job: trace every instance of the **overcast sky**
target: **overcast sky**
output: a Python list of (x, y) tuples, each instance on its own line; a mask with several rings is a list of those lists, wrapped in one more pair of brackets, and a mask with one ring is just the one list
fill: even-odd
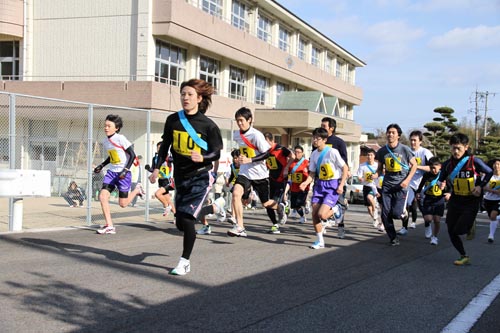
[[(364, 96), (362, 105), (355, 107), (355, 121), (363, 126), (363, 132), (374, 132), (378, 129), (384, 129), (390, 123), (395, 122), (400, 124), (406, 134), (413, 129), (421, 128), (435, 116), (434, 107), (447, 106), (454, 108), (456, 118), (473, 122), (475, 106), (474, 102), (476, 89), (481, 92), (490, 92), (488, 99), (488, 113), (496, 122), (500, 122), (500, 0), (427, 0), (423, 1), (399, 0), (278, 0), (280, 4), (366, 63), (366, 67), (357, 69), (356, 84), (363, 89)], [(480, 114), (484, 116), (484, 97), (480, 101)]]

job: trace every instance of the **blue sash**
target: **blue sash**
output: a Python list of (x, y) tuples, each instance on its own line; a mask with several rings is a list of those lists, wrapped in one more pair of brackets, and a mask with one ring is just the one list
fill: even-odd
[(386, 143), (386, 147), (388, 151), (395, 161), (406, 170), (409, 170), (410, 169), (408, 165), (405, 164), (400, 161), (399, 160), (393, 153), (390, 149), (388, 145)]
[(296, 164), (292, 169), (290, 173), (293, 174), (303, 162), (305, 159), (303, 156)]
[(319, 175), (320, 171), (320, 167), (323, 159), (326, 153), (331, 149), (330, 146), (325, 146), (318, 159), (316, 169), (316, 175)]
[(428, 189), (433, 187), (437, 182), (439, 178), (441, 171), (440, 171), (435, 179), (432, 180), (429, 185), (425, 186), (422, 191), (423, 191), (424, 194)]
[(366, 164), (366, 165), (368, 168), (372, 173), (376, 173), (374, 169), (372, 169), (370, 165), (367, 163)]
[(208, 145), (206, 141), (200, 138), (197, 134), (195, 130), (189, 122), (186, 117), (184, 110), (180, 110), (178, 113), (182, 125), (188, 134), (197, 145), (206, 151), (208, 151)]
[(449, 177), (452, 182), (453, 182), (454, 178), (458, 175), (458, 173), (466, 162), (468, 161), (469, 157), (470, 156), (466, 156), (466, 157), (459, 161), (459, 163), (458, 163), (450, 174)]

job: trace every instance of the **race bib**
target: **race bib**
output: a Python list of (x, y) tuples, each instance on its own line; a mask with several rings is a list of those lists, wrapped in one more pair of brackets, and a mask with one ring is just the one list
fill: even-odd
[(303, 174), (301, 173), (294, 173), (292, 176), (292, 182), (298, 184), (302, 183), (303, 181)]
[[(385, 159), (385, 163), (386, 171), (391, 172), (401, 172), (402, 170), (401, 164), (397, 162), (394, 158), (390, 157), (389, 157)], [(399, 161), (400, 161), (399, 157), (398, 160)]]
[(113, 164), (119, 164), (120, 162), (120, 158), (118, 152), (114, 149), (112, 149), (107, 151), (110, 158), (110, 163)]
[[(201, 149), (192, 139), (187, 132), (175, 130), (173, 132), (173, 142), (172, 146), (175, 151), (179, 154), (186, 156), (190, 156), (192, 150), (201, 154)], [(202, 135), (197, 135), (200, 136)]]
[(472, 190), (474, 187), (474, 179), (475, 178), (472, 177), (468, 178), (455, 178), (453, 181), (453, 190), (456, 195), (467, 196), (472, 195)]
[(492, 189), (493, 189), (499, 185), (500, 181), (500, 180), (490, 180), (489, 183), (489, 188)]
[(278, 164), (277, 160), (275, 156), (271, 155), (267, 160), (266, 162), (267, 166), (270, 170), (277, 170), (278, 168)]
[(170, 173), (170, 169), (169, 167), (164, 165), (160, 167), (160, 178), (168, 178), (168, 177)]
[(370, 182), (373, 180), (373, 173), (371, 172), (365, 172), (364, 177), (365, 181)]
[[(443, 192), (442, 191), (440, 186), (437, 183), (431, 187), (428, 188), (425, 193), (427, 195), (429, 195), (437, 197), (441, 196)], [(429, 184), (429, 183), (425, 185), (428, 186)]]
[(417, 164), (418, 165), (422, 165), (422, 159), (419, 157), (415, 157)]
[(327, 163), (320, 165), (320, 170), (319, 179), (324, 180), (329, 180), (334, 178), (334, 172), (331, 165)]
[(249, 147), (245, 146), (239, 148), (241, 154), (249, 158), (252, 158), (256, 156), (255, 150)]

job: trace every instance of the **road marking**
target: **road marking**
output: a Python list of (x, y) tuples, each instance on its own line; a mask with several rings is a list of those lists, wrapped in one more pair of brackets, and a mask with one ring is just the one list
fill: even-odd
[(440, 332), (442, 333), (468, 333), (476, 322), (491, 304), (500, 292), (500, 273), (484, 288), (479, 292), (477, 296), (473, 298), (465, 308)]

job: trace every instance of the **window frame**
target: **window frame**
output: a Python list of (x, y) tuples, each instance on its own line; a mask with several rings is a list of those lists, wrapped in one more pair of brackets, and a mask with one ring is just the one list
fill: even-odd
[[(214, 94), (218, 94), (220, 87), (220, 82), (221, 82), (220, 78), (221, 62), (218, 60), (208, 56), (202, 54), (199, 58), (199, 64), (198, 68), (199, 74), (199, 78), (204, 80), (212, 85), (214, 89)], [(203, 70), (202, 67), (202, 61), (205, 61), (209, 63), (208, 70), (211, 63), (215, 71)]]
[[(244, 69), (230, 64), (229, 68), (228, 93), (228, 97), (233, 99), (242, 100), (246, 100), (247, 71)], [(238, 71), (240, 78), (233, 78), (233, 73)]]
[[(254, 100), (255, 104), (266, 105), (267, 99), (268, 101), (269, 91), (269, 85), (270, 79), (262, 75), (256, 74), (255, 75), (254, 79), (255, 81), (255, 93)], [(259, 85), (259, 83), (264, 83), (264, 85)]]
[[(174, 44), (157, 39), (155, 44), (155, 81), (162, 83), (166, 83), (171, 85), (178, 86), (185, 80), (186, 66), (187, 50)], [(162, 52), (163, 49), (168, 50), (168, 59), (161, 58)], [(159, 76), (165, 72), (162, 72), (163, 65), (167, 67), (167, 71), (168, 77)], [(177, 61), (171, 57), (176, 54)], [(174, 80), (172, 77), (174, 71), (176, 76)]]

